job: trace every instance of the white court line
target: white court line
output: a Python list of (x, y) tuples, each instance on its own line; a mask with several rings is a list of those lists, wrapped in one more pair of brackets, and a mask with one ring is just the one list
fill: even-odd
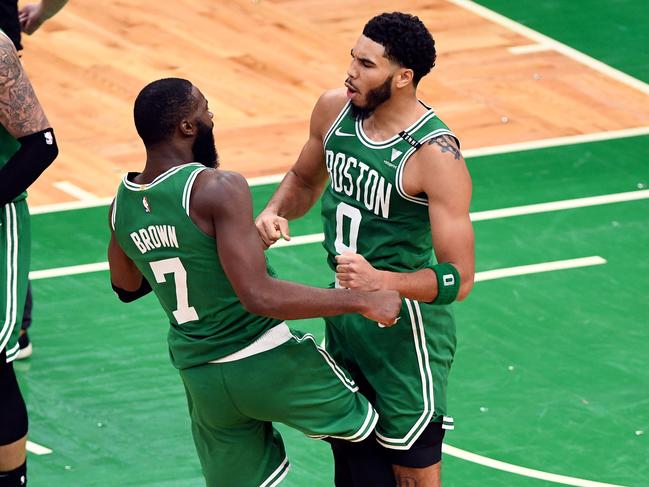
[(55, 268), (36, 271), (31, 271), (29, 274), (29, 279), (35, 280), (79, 274), (109, 270), (108, 262), (96, 263)]
[[(497, 279), (528, 274), (531, 274), (604, 264), (608, 261), (598, 256), (591, 256), (580, 258), (547, 262), (528, 265), (497, 269), (475, 273), (475, 282)], [(32, 280), (36, 280), (82, 274), (94, 272), (105, 271), (109, 269), (108, 262), (101, 262), (90, 264), (62, 267), (30, 272), (29, 277)], [(283, 246), (289, 246), (288, 243)]]
[(463, 450), (444, 443), (441, 450), (446, 454), (481, 465), (496, 469), (529, 477), (567, 485), (582, 487), (624, 487), (619, 485), (599, 482), (561, 475), (549, 473), (499, 461)]
[(247, 178), (247, 183), (248, 181), (249, 186), (256, 186), (279, 183), (284, 178), (285, 174), (273, 174), (275, 175), (264, 176), (251, 178)]
[(515, 55), (520, 55), (532, 53), (541, 52), (549, 50), (552, 50), (552, 46), (545, 44), (532, 44), (528, 45), (525, 45), (509, 47), (508, 51)]
[[(622, 202), (644, 199), (649, 199), (649, 190), (639, 190), (637, 191), (627, 192), (565, 200), (528, 205), (475, 212), (471, 213), (470, 216), (472, 221), (482, 221), (517, 216), (585, 207)], [(281, 240), (274, 244), (271, 248), (285, 247), (290, 246), (322, 242), (324, 239), (324, 233), (318, 233), (314, 234), (306, 235), (291, 238), (291, 240)]]
[(272, 249), (283, 247), (308, 244), (313, 243), (318, 243), (324, 241), (324, 233), (315, 233), (317, 234), (312, 234), (293, 237), (289, 240), (280, 240), (273, 244)]
[(588, 197), (565, 200), (506, 208), (476, 212), (470, 214), (472, 221), (481, 221), (546, 212), (585, 207), (644, 199), (649, 199), (649, 190), (639, 190), (635, 191)]
[(543, 263), (528, 265), (478, 272), (475, 273), (475, 282), (478, 282), (516, 276), (576, 268), (590, 266), (600, 265), (608, 263), (605, 259), (599, 256), (592, 256), (581, 258), (547, 262)]
[(558, 41), (540, 33), (515, 21), (471, 1), (467, 0), (446, 0), (469, 11), (470, 11), (499, 25), (503, 26), (540, 44), (545, 44), (550, 46), (555, 50), (568, 57), (612, 78), (636, 89), (646, 94), (649, 94), (649, 84), (642, 81), (614, 68)]
[[(637, 127), (639, 128), (626, 129), (571, 136), (544, 139), (533, 141), (472, 149), (462, 151), (465, 158), (476, 158), (484, 156), (545, 148), (624, 138), (645, 135), (649, 135), (649, 127)], [(113, 197), (106, 198), (96, 198), (92, 200), (77, 201), (36, 206), (30, 207), (30, 213), (34, 215), (111, 205)], [(285, 174), (276, 174), (262, 177), (248, 179), (248, 185), (255, 186), (280, 183)]]
[[(639, 190), (639, 191), (619, 193), (545, 203), (470, 213), (472, 221), (481, 221), (516, 216), (584, 207), (644, 199), (649, 199), (649, 190)], [(34, 280), (108, 270), (107, 262), (96, 263), (49, 269), (30, 272), (30, 279)], [(307, 235), (292, 237), (290, 241), (280, 240), (270, 248), (288, 247), (322, 242), (324, 238), (324, 233), (316, 233)]]
[(617, 139), (645, 135), (649, 135), (649, 127), (636, 127), (638, 128), (625, 129), (570, 136), (542, 139), (539, 140), (472, 149), (461, 150), (465, 158), (473, 158), (485, 156), (530, 150), (593, 142)]
[(68, 181), (60, 181), (53, 183), (53, 186), (71, 196), (83, 201), (93, 201), (98, 199), (95, 195), (73, 184)]
[(43, 455), (50, 454), (54, 451), (53, 450), (28, 440), (26, 443), (26, 450), (37, 455)]

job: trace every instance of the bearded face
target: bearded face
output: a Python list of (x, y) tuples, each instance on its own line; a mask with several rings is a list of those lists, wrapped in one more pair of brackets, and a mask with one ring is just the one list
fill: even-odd
[(351, 108), (352, 114), (357, 120), (363, 120), (367, 118), (383, 103), (390, 99), (392, 92), (391, 87), (394, 75), (392, 75), (387, 77), (383, 83), (377, 87), (367, 92), (365, 99), (365, 103), (362, 105), (358, 105), (352, 100)]
[(192, 148), (194, 161), (201, 163), (207, 167), (214, 168), (219, 167), (218, 154), (216, 150), (213, 132), (213, 129), (206, 124), (199, 120), (196, 123), (198, 128), (196, 138), (194, 141)]

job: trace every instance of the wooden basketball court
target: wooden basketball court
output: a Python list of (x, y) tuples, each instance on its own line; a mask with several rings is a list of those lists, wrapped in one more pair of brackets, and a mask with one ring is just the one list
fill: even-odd
[[(97, 0), (90, 2), (72, 2), (33, 37), (26, 37), (23, 61), (57, 134), (62, 155), (30, 191), (31, 206), (112, 195), (123, 172), (143, 167), (143, 150), (132, 123), (132, 104), (138, 92), (148, 81), (173, 75), (190, 79), (205, 93), (215, 114), (216, 139), (223, 167), (251, 177), (285, 172), (295, 159), (305, 139), (310, 112), (318, 96), (326, 89), (342, 86), (350, 51), (366, 20), (380, 12), (404, 9), (403, 1), (235, 0), (220, 3), (208, 0), (179, 0), (174, 2)], [(437, 68), (420, 83), (420, 98), (430, 103), (461, 138), (464, 149), (478, 148), (564, 136), (649, 126), (649, 97), (642, 91), (586, 62), (569, 57), (553, 43), (519, 33), (460, 5), (462, 0), (410, 0), (406, 9), (420, 16), (435, 35), (438, 52)]]

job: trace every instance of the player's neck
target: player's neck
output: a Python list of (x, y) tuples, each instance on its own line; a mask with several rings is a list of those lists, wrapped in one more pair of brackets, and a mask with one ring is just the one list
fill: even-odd
[(375, 140), (384, 140), (391, 137), (414, 124), (420, 118), (425, 114), (427, 110), (418, 100), (415, 94), (401, 97), (393, 96), (387, 101), (380, 105), (363, 123), (363, 129), (368, 136)]
[(193, 162), (193, 153), (190, 147), (178, 146), (171, 144), (162, 144), (155, 146), (146, 148), (146, 161), (144, 169), (141, 174), (137, 177), (138, 181), (144, 183), (151, 181), (161, 174), (174, 167), (188, 163)]

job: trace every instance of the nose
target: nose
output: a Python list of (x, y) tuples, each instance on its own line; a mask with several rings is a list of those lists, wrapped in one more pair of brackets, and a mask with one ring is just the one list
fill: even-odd
[(210, 119), (213, 119), (214, 117), (213, 112), (209, 111), (207, 112)]
[(354, 79), (356, 79), (358, 75), (358, 71), (355, 64), (355, 60), (352, 60), (349, 65), (347, 70), (347, 74), (349, 78)]

